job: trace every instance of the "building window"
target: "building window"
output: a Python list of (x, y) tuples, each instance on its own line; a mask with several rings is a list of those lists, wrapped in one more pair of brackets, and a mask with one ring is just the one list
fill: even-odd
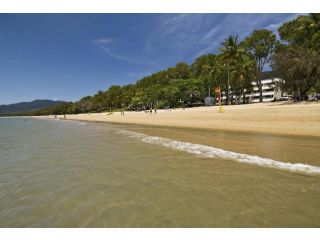
[(265, 95), (264, 98), (273, 98), (273, 95)]
[(262, 91), (264, 92), (273, 92), (274, 90), (272, 87), (271, 89), (266, 89)]

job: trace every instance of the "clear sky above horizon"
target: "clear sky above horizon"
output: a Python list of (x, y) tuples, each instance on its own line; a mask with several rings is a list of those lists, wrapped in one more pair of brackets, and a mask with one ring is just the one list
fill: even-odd
[(95, 94), (99, 90), (105, 90), (111, 85), (115, 84), (122, 85), (134, 82), (142, 77), (157, 71), (165, 69), (182, 61), (190, 63), (199, 55), (218, 52), (221, 42), (229, 35), (239, 35), (240, 40), (249, 34), (255, 29), (266, 28), (275, 32), (282, 23), (295, 18), (298, 14), (271, 14), (266, 14), (0, 14), (0, 104), (6, 104), (37, 99), (54, 99), (75, 101), (84, 96)]

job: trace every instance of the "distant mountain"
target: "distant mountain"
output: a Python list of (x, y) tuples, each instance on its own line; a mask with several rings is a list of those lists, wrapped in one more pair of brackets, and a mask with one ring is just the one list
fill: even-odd
[(36, 110), (45, 108), (56, 105), (64, 103), (64, 101), (43, 100), (33, 100), (35, 101), (27, 102), (22, 102), (13, 104), (5, 105), (0, 105), (0, 115), (4, 115), (8, 114), (17, 113), (28, 112)]

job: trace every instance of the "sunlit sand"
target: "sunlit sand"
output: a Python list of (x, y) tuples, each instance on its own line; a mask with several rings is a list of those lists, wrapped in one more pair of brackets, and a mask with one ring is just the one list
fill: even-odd
[[(126, 123), (163, 126), (209, 129), (215, 129), (235, 131), (245, 131), (274, 134), (298, 135), (315, 136), (320, 136), (320, 103), (309, 103), (289, 104), (281, 103), (264, 103), (241, 105), (223, 106), (224, 112), (219, 114), (217, 106), (209, 107), (205, 107), (165, 110), (157, 110), (156, 114), (145, 113), (144, 111), (138, 112), (125, 112), (123, 117), (120, 112), (108, 113), (98, 113), (71, 115), (67, 115), (66, 119), (72, 120), (95, 121), (103, 122)], [(49, 116), (51, 119), (55, 116)]]

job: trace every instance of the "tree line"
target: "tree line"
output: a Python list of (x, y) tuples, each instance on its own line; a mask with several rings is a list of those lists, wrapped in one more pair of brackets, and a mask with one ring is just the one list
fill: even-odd
[(267, 76), (263, 71), (266, 64), (270, 64), (273, 72), (267, 73), (269, 77), (276, 76), (284, 80), (281, 85), (282, 90), (294, 95), (296, 99), (303, 100), (309, 92), (320, 91), (320, 14), (300, 15), (295, 19), (285, 23), (278, 29), (280, 39), (278, 40), (272, 31), (265, 29), (255, 30), (240, 42), (237, 36), (228, 36), (221, 44), (218, 54), (209, 54), (200, 56), (190, 65), (184, 62), (180, 62), (175, 66), (142, 78), (135, 83), (123, 86), (115, 85), (111, 86), (105, 91), (100, 90), (94, 96), (87, 96), (74, 103), (70, 102), (29, 113), (31, 115), (65, 114), (95, 112), (112, 111), (122, 109), (134, 110), (135, 109), (192, 106), (202, 103), (214, 87), (219, 87), (226, 96), (226, 103), (232, 104), (236, 101), (246, 102), (245, 94), (251, 93), (253, 89), (252, 82), (256, 83), (260, 93), (259, 100), (262, 101), (262, 80)]

